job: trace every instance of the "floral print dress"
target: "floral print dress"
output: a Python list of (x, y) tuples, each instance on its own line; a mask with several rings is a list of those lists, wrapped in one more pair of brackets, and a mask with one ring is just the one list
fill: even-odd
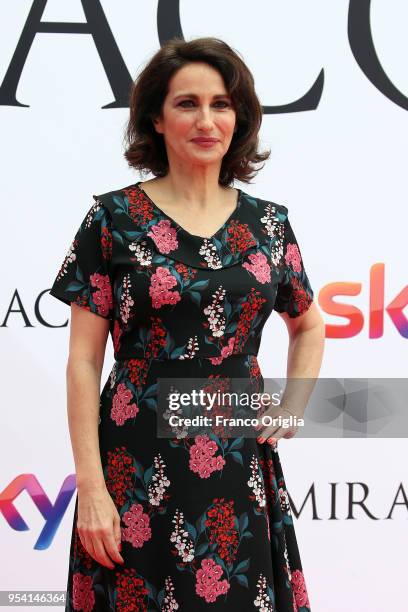
[(231, 377), (244, 378), (261, 385), (263, 380), (257, 359), (263, 326), (273, 310), (295, 317), (307, 311), (314, 297), (285, 205), (256, 198), (239, 189), (236, 210), (211, 238), (202, 238), (186, 231), (153, 202), (138, 182), (129, 186), (97, 196), (82, 221), (49, 292), (66, 304), (74, 303), (109, 321), (115, 359), (100, 396), (99, 447), (106, 485), (120, 516), (123, 563), (109, 569), (95, 561), (82, 546), (77, 529), (78, 496), (76, 500), (69, 560), (66, 611), (193, 611), (229, 610), (233, 612), (310, 612), (310, 605), (295, 534), (293, 517), (277, 448), (248, 437), (224, 438), (221, 433), (188, 437), (178, 430), (172, 439), (156, 436), (157, 385), (159, 377), (205, 377), (209, 387), (220, 380), (226, 390)]

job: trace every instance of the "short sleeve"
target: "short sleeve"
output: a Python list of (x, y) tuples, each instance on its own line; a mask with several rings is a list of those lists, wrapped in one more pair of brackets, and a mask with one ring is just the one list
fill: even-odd
[(53, 296), (68, 305), (73, 303), (107, 319), (113, 319), (113, 298), (112, 285), (109, 271), (112, 254), (112, 231), (109, 213), (97, 198), (88, 211), (76, 233), (49, 292)]
[(280, 313), (285, 312), (292, 318), (299, 316), (305, 313), (313, 302), (314, 294), (304, 267), (303, 261), (299, 246), (287, 215), (284, 224), (283, 249), (283, 265), (278, 286), (274, 309)]

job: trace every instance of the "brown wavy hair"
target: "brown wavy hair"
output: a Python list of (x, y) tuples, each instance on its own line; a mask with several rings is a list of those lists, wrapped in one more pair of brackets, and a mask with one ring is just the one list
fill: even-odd
[(124, 156), (129, 166), (146, 173), (150, 172), (157, 176), (165, 176), (168, 172), (168, 160), (163, 135), (156, 132), (152, 119), (161, 116), (162, 105), (167, 94), (169, 81), (176, 71), (185, 65), (194, 62), (205, 62), (218, 70), (222, 77), (236, 114), (236, 128), (230, 146), (222, 161), (219, 179), (219, 183), (225, 186), (230, 185), (235, 179), (248, 184), (260, 169), (254, 166), (269, 158), (271, 151), (258, 152), (259, 140), (258, 135), (262, 120), (262, 107), (256, 94), (252, 74), (237, 52), (222, 40), (212, 37), (195, 38), (189, 41), (176, 37), (167, 41), (153, 56), (139, 74), (131, 87), (129, 101), (130, 115), (125, 130), (124, 138), (126, 145)]

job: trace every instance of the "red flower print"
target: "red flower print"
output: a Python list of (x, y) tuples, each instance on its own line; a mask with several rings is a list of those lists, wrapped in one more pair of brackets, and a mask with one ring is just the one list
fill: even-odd
[(75, 610), (86, 612), (90, 612), (93, 610), (95, 602), (95, 595), (92, 587), (93, 585), (93, 581), (92, 576), (85, 575), (80, 572), (75, 572), (73, 575), (73, 606)]
[(148, 590), (145, 586), (144, 580), (136, 574), (135, 568), (123, 568), (123, 571), (116, 571), (116, 588), (117, 592), (116, 607), (117, 612), (147, 612), (148, 608), (146, 599), (146, 595), (148, 595)]
[[(216, 423), (216, 417), (220, 416), (226, 419), (233, 417), (233, 407), (231, 403), (231, 399), (227, 396), (222, 395), (230, 389), (231, 381), (229, 377), (222, 377), (218, 374), (216, 375), (210, 375), (208, 378), (210, 382), (203, 387), (204, 394), (219, 394), (220, 400), (215, 395), (215, 400), (211, 407), (211, 414), (214, 420), (214, 424), (212, 427), (212, 432), (220, 438), (227, 439), (226, 429), (221, 422), (218, 426)], [(203, 406), (207, 406), (204, 399)], [(213, 362), (213, 358), (208, 358)]]
[(261, 467), (263, 475), (266, 498), (268, 505), (272, 506), (276, 504), (278, 497), (278, 493), (276, 485), (276, 480), (275, 471), (272, 459), (266, 459), (260, 456), (259, 463)]
[(126, 490), (133, 488), (133, 475), (136, 471), (132, 457), (124, 446), (108, 452), (107, 457), (107, 465), (106, 486), (116, 506), (119, 508), (123, 506), (126, 500)]
[(248, 248), (256, 245), (256, 242), (246, 223), (242, 224), (235, 220), (233, 220), (230, 224), (227, 231), (228, 232), (227, 243), (230, 250), (233, 255), (244, 252)]
[(174, 268), (175, 266), (176, 271), (182, 276), (184, 281), (188, 281), (194, 279), (197, 273), (197, 270), (190, 267), (180, 262), (176, 262)]
[(145, 198), (144, 194), (140, 190), (133, 188), (123, 190), (129, 202), (129, 216), (138, 224), (145, 226), (153, 217), (153, 206), (151, 202)]
[(122, 330), (119, 323), (117, 319), (116, 319), (114, 323), (114, 325), (112, 339), (115, 354), (116, 353), (118, 353), (121, 346), (121, 342)]
[(235, 342), (233, 352), (234, 354), (242, 352), (242, 350), (249, 335), (253, 321), (258, 312), (261, 308), (262, 304), (266, 301), (256, 289), (251, 288), (251, 290), (242, 306), (235, 336)]
[(90, 570), (94, 562), (93, 558), (89, 554), (83, 546), (78, 532), (77, 525), (75, 525), (74, 530), (74, 548), (73, 555), (75, 560), (78, 559), (80, 564), (84, 566), (86, 569)]
[(252, 378), (250, 379), (255, 378), (257, 379), (262, 376), (258, 361), (256, 355), (249, 355), (250, 377)]
[(292, 298), (295, 303), (299, 313), (305, 312), (309, 307), (312, 301), (312, 299), (309, 295), (305, 290), (300, 280), (296, 277), (292, 277), (291, 282), (293, 289), (293, 296)]
[(231, 563), (235, 558), (239, 543), (238, 532), (235, 525), (234, 508), (234, 500), (225, 501), (224, 498), (215, 498), (212, 505), (207, 512), (207, 518), (204, 525), (210, 529), (210, 535), (209, 540), (211, 544), (216, 543), (218, 547), (218, 555), (227, 563)]
[(129, 375), (130, 381), (138, 387), (141, 387), (145, 384), (149, 368), (149, 364), (147, 360), (143, 358), (135, 358), (127, 361), (127, 366), (129, 370)]
[(150, 330), (150, 334), (149, 340), (147, 346), (145, 350), (145, 358), (155, 358), (159, 355), (160, 350), (166, 346), (166, 342), (167, 332), (162, 323), (162, 320), (158, 317), (150, 317), (152, 325)]
[(109, 228), (106, 226), (102, 228), (101, 243), (101, 247), (102, 255), (105, 260), (111, 260), (112, 256), (112, 234)]

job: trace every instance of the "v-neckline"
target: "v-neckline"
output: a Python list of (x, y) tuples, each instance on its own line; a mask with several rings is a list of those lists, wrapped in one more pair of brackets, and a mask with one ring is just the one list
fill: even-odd
[(140, 181), (134, 185), (148, 200), (151, 204), (158, 212), (158, 213), (166, 218), (176, 227), (178, 232), (181, 232), (191, 238), (200, 241), (207, 240), (211, 240), (217, 237), (231, 222), (237, 214), (241, 206), (243, 191), (237, 187), (238, 195), (236, 205), (234, 209), (227, 219), (223, 223), (210, 237), (205, 237), (193, 234), (184, 228), (174, 219), (167, 213), (160, 208), (145, 191)]

